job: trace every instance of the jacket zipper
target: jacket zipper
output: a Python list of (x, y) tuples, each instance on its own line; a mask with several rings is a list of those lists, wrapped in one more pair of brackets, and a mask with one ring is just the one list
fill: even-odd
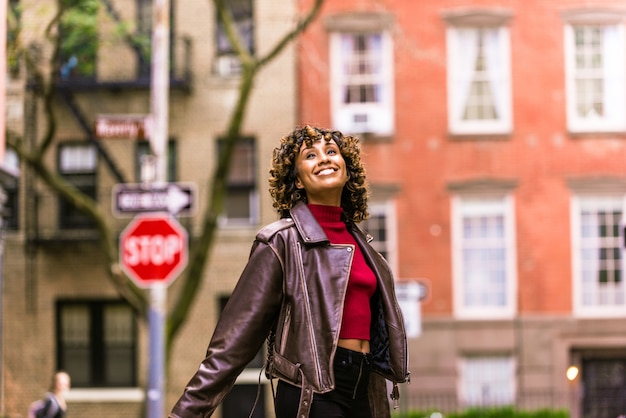
[(287, 305), (285, 316), (280, 345), (280, 353), (284, 353), (286, 342), (288, 332), (285, 332), (286, 329), (289, 329), (291, 313), (291, 305)]

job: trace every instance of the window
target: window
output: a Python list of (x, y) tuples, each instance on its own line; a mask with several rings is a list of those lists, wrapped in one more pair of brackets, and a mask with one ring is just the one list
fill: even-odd
[(512, 317), (515, 309), (515, 287), (516, 281), (513, 208), (512, 197), (458, 196), (452, 200), (453, 250), (453, 266), (455, 301), (455, 313), (461, 317), (470, 318)]
[(513, 358), (509, 356), (477, 356), (461, 358), (459, 374), (460, 380), (459, 401), (464, 407), (473, 406), (487, 406), (510, 405), (514, 404), (515, 398), (515, 366)]
[[(254, 54), (254, 32), (253, 9), (252, 0), (227, 0), (223, 3), (232, 14), (235, 25), (243, 47), (251, 54)], [(226, 76), (239, 74), (241, 69), (240, 63), (235, 50), (228, 37), (222, 20), (216, 10), (217, 31), (216, 32), (216, 53), (217, 57), (215, 70), (217, 74)]]
[(565, 29), (566, 85), (567, 99), (567, 117), (568, 129), (574, 132), (593, 132), (622, 131), (626, 130), (626, 120), (623, 116), (626, 110), (625, 99), (625, 55), (624, 26), (607, 16), (605, 22), (598, 24), (598, 14), (588, 17), (579, 14), (569, 17)]
[(623, 237), (620, 233), (620, 225), (623, 215), (624, 195), (611, 195), (583, 195), (574, 197), (572, 208), (572, 220), (574, 289), (574, 309), (576, 313), (584, 315), (617, 315), (622, 316), (626, 310), (626, 289), (624, 285), (622, 270), (622, 255)]
[(391, 135), (394, 131), (393, 57), (391, 36), (387, 31), (354, 33), (337, 32), (331, 33), (331, 109), (334, 128), (347, 133), (370, 133), (378, 135)]
[[(238, 140), (235, 146), (227, 181), (227, 193), (223, 215), (220, 222), (224, 225), (248, 225), (255, 224), (258, 220), (258, 194), (256, 186), (256, 157), (255, 142), (253, 138), (243, 138)], [(219, 150), (218, 155), (222, 155), (223, 152), (224, 140), (218, 140), (218, 146)]]
[(389, 263), (393, 271), (396, 271), (397, 250), (396, 245), (396, 235), (394, 207), (390, 201), (383, 203), (374, 203), (370, 204), (368, 209), (370, 214), (369, 218), (361, 224), (362, 229), (373, 237), (371, 244), (373, 248), (381, 254)]
[[(96, 187), (97, 152), (93, 145), (86, 143), (68, 143), (59, 145), (59, 171), (62, 177), (88, 196), (94, 199), (97, 199)], [(93, 220), (64, 199), (60, 198), (59, 206), (60, 222), (60, 227), (68, 229), (79, 228), (89, 228), (93, 227)]]
[(129, 387), (136, 386), (137, 348), (137, 339), (136, 318), (130, 306), (120, 301), (94, 300), (96, 301), (57, 301), (57, 368), (66, 370), (71, 375), (73, 387)]
[(96, 75), (96, 62), (98, 46), (98, 14), (99, 2), (87, 1), (61, 0), (62, 4), (67, 8), (60, 18), (59, 25), (59, 34), (61, 41), (59, 47), (59, 70), (61, 79), (93, 79)]
[[(167, 170), (166, 181), (171, 182), (175, 182), (177, 179), (177, 144), (175, 140), (168, 140), (167, 159)], [(138, 182), (142, 182), (141, 170), (143, 157), (151, 154), (150, 143), (149, 141), (136, 141), (136, 148), (135, 177)]]
[(448, 63), (448, 107), (449, 129), (452, 134), (505, 134), (512, 131), (509, 29), (500, 25), (499, 27), (449, 27), (447, 31)]

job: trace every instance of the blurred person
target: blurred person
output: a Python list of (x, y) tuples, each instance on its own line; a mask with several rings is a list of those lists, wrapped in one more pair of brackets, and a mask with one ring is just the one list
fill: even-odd
[(344, 417), (377, 418), (391, 416), (386, 380), (393, 382), (392, 399), (398, 399), (397, 384), (409, 380), (406, 334), (402, 316), (396, 299), (391, 271), (384, 258), (369, 245), (370, 238), (356, 224), (367, 218), (368, 183), (361, 161), (359, 139), (334, 131), (305, 125), (284, 136), (273, 153), (269, 182), (273, 205), (281, 219), (261, 229), (254, 240), (247, 264), (216, 326), (204, 359), (170, 413), (171, 418), (209, 417), (231, 389), (236, 379), (267, 339), (268, 349), (265, 371), (268, 377), (278, 379), (274, 402), (276, 418), (319, 418)]
[(71, 386), (71, 380), (69, 374), (64, 371), (57, 371), (53, 376), (50, 389), (41, 400), (36, 401), (32, 403), (29, 409), (29, 418), (62, 418), (66, 416), (67, 412), (67, 405), (65, 397)]

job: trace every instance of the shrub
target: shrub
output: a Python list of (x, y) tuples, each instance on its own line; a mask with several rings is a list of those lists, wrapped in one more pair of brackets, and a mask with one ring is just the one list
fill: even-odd
[[(564, 410), (559, 410), (543, 409), (532, 411), (527, 411), (517, 410), (512, 407), (501, 407), (499, 408), (470, 408), (464, 411), (446, 414), (434, 415), (443, 418), (569, 418), (569, 413)], [(411, 411), (407, 413), (396, 413), (392, 414), (392, 418), (431, 418), (437, 411), (432, 410), (428, 411)]]

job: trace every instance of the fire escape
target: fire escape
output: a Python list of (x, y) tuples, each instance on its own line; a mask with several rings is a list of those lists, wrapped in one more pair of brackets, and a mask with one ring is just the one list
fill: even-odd
[[(132, 179), (126, 178), (95, 132), (94, 123), (98, 113), (103, 111), (98, 109), (99, 101), (103, 94), (130, 98), (138, 95), (149, 96), (151, 85), (151, 63), (150, 50), (152, 21), (151, 0), (137, 1), (137, 28), (136, 33), (104, 39), (100, 34), (81, 33), (76, 43), (61, 44), (55, 81), (55, 88), (60, 106), (65, 106), (80, 128), (81, 134), (95, 149), (100, 161), (116, 182), (125, 183)], [(23, 225), (26, 236), (27, 247), (71, 241), (93, 240), (97, 238), (96, 231), (91, 228), (65, 230), (59, 225), (55, 228), (42, 228), (41, 213), (46, 210), (46, 204), (41, 203), (32, 176), (24, 176), (24, 213)], [(170, 91), (188, 94), (191, 90), (191, 39), (178, 35), (172, 23), (170, 29)], [(26, 127), (24, 136), (27, 141), (36, 141), (37, 109), (37, 96), (28, 92), (37, 88), (37, 84), (27, 83), (25, 110)], [(119, 25), (123, 25), (123, 19), (116, 10), (113, 0), (103, 0), (109, 21)], [(59, 26), (59, 34), (63, 40), (64, 29), (73, 30)]]

